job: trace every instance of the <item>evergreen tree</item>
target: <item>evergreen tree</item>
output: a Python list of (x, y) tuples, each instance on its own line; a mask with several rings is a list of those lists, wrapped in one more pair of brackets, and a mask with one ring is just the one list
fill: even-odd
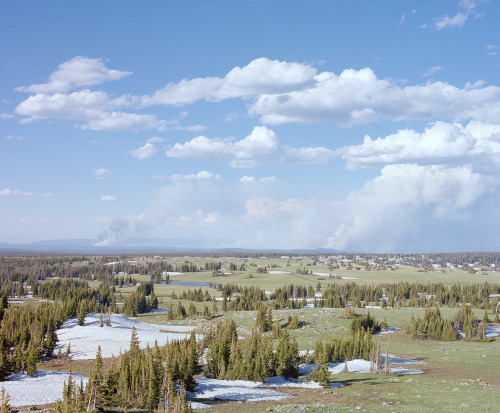
[(101, 348), (99, 345), (96, 355), (94, 369), (91, 374), (86, 390), (86, 405), (92, 409), (102, 411), (104, 408), (103, 385), (103, 378)]
[(285, 330), (280, 339), (276, 351), (276, 373), (281, 376), (293, 378), (298, 378), (298, 363), (299, 357), (298, 346), (294, 337), (291, 341), (287, 331)]
[(78, 319), (78, 325), (82, 326), (84, 325), (85, 317), (87, 313), (87, 304), (86, 300), (82, 300), (78, 306), (78, 313), (77, 311)]
[(132, 358), (136, 358), (135, 357), (140, 350), (140, 348), (138, 334), (134, 326), (132, 329), (131, 336), (130, 346), (129, 349), (130, 355)]
[(10, 402), (10, 397), (8, 393), (6, 392), (4, 387), (2, 387), (0, 391), (0, 413), (10, 413), (11, 409)]
[(32, 377), (36, 375), (37, 369), (37, 364), (38, 364), (40, 360), (40, 356), (37, 349), (33, 343), (29, 348), (25, 363), (25, 370), (27, 375), (32, 376)]
[(491, 321), (488, 316), (487, 310), (485, 310), (484, 313), (482, 321), (483, 324), (487, 324), (491, 322)]
[(176, 310), (177, 319), (184, 319), (186, 315), (186, 313), (185, 309), (180, 300), (178, 300), (177, 311)]
[(320, 367), (317, 367), (316, 370), (317, 381), (322, 387), (327, 388), (329, 387), (332, 380), (332, 377), (330, 372), (328, 368), (328, 365), (325, 364)]

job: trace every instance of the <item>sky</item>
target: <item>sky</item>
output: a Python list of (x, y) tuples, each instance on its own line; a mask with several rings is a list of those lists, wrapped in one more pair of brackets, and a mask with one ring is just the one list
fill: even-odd
[(0, 242), (21, 243), (59, 239), (89, 239), (95, 246), (113, 246), (133, 237), (170, 239), (175, 245), (212, 248), (296, 249), (324, 248), (355, 252), (407, 252), (500, 251), (500, 143), (500, 3), (492, 0), (389, 1), (192, 1), (3, 1), (0, 9)]

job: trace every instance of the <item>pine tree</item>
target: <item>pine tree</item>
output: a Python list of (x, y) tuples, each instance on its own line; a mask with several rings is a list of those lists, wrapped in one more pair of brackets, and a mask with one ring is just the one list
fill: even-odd
[(377, 372), (378, 372), (382, 371), (382, 356), (381, 345), (380, 340), (377, 340), (377, 347), (375, 359), (375, 368)]
[(102, 368), (103, 368), (101, 352), (101, 348), (99, 345), (96, 355), (94, 369), (90, 377), (89, 382), (86, 389), (86, 403), (89, 408), (94, 410), (98, 409), (102, 409), (104, 404), (103, 401), (104, 401), (102, 392), (103, 388), (103, 375)]
[(186, 312), (184, 307), (183, 306), (181, 301), (179, 300), (178, 302), (176, 314), (178, 316), (175, 318), (180, 319), (184, 319), (186, 315)]
[(10, 397), (8, 393), (6, 392), (4, 387), (2, 387), (0, 391), (0, 413), (10, 413), (11, 409), (10, 402)]
[(491, 322), (491, 321), (488, 316), (487, 310), (485, 310), (482, 321), (483, 324), (487, 324)]
[(64, 406), (66, 411), (72, 411), (74, 394), (74, 383), (72, 377), (72, 372), (70, 368), (68, 383), (64, 382), (63, 393), (63, 400)]
[(8, 372), (9, 367), (8, 360), (8, 348), (3, 334), (0, 333), (0, 380), (4, 380), (4, 379)]
[(320, 385), (325, 388), (329, 387), (332, 380), (331, 378), (331, 374), (328, 368), (328, 365), (325, 364), (318, 368), (317, 375), (317, 380)]
[(167, 316), (167, 318), (170, 322), (170, 320), (174, 320), (174, 315), (172, 302), (169, 306)]
[(53, 352), (56, 345), (58, 341), (58, 337), (56, 331), (56, 324), (54, 319), (52, 319), (49, 323), (46, 337), (45, 341), (44, 346), (46, 349), (45, 356), (50, 357)]
[(388, 374), (389, 372), (390, 361), (389, 352), (389, 337), (388, 335), (387, 346), (386, 355), (385, 359), (384, 370), (385, 374)]
[(285, 377), (298, 378), (298, 360), (299, 358), (298, 347), (294, 337), (291, 341), (289, 335), (287, 331), (285, 330), (280, 339), (276, 351), (276, 371), (277, 375), (281, 375)]
[(149, 351), (147, 356), (148, 358), (148, 370), (147, 374), (149, 378), (148, 383), (148, 387), (147, 406), (151, 409), (155, 407), (158, 403), (160, 395), (160, 383), (161, 379), (159, 369), (159, 367), (153, 357), (152, 351)]
[(136, 355), (139, 351), (140, 350), (138, 334), (134, 326), (132, 329), (131, 336), (130, 346), (129, 349), (131, 358), (134, 359)]
[(78, 320), (78, 325), (83, 326), (84, 324), (85, 318), (87, 311), (87, 304), (86, 300), (82, 300), (78, 306), (78, 312), (77, 310)]
[(25, 363), (25, 370), (27, 375), (32, 376), (32, 377), (36, 375), (37, 369), (37, 365), (40, 360), (40, 356), (37, 349), (34, 344), (31, 344), (28, 350), (28, 352)]
[(153, 309), (157, 309), (158, 307), (158, 299), (154, 292), (155, 291), (152, 291), (150, 299), (150, 308)]
[[(57, 413), (63, 413), (61, 405), (59, 400), (57, 400), (54, 412)], [(3, 413), (3, 409), (1, 412)], [(5, 411), (7, 412), (11, 411), (9, 410), (10, 411)]]

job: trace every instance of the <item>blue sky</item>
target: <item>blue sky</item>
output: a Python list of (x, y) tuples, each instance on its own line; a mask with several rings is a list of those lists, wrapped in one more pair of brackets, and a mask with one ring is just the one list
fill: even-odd
[(6, 1), (0, 5), (0, 94), (0, 241), (22, 243), (50, 239), (89, 238), (97, 245), (115, 245), (128, 238), (168, 238), (191, 246), (258, 248), (330, 248), (360, 252), (500, 250), (498, 208), (500, 197), (500, 10), (496, 2), (475, 0), (429, 2), (413, 1), (181, 1), (45, 1)]

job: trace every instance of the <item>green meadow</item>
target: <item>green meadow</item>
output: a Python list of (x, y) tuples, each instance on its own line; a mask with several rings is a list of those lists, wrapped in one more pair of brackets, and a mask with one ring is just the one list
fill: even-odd
[[(397, 308), (355, 308), (357, 314), (370, 312), (378, 321), (386, 321), (388, 325), (400, 329), (393, 333), (374, 336), (381, 342), (383, 352), (399, 357), (419, 360), (426, 364), (406, 366), (423, 370), (424, 374), (415, 375), (342, 373), (334, 376), (334, 381), (343, 384), (341, 388), (319, 389), (286, 389), (293, 397), (277, 402), (243, 403), (219, 402), (210, 411), (225, 412), (237, 409), (242, 412), (326, 412), (349, 411), (398, 412), (454, 412), (458, 411), (493, 412), (500, 408), (500, 337), (490, 342), (460, 340), (451, 342), (413, 339), (405, 331), (411, 316), (424, 316), (425, 308)], [(331, 284), (352, 282), (370, 285), (405, 282), (440, 283), (445, 285), (500, 284), (500, 274), (483, 269), (474, 273), (468, 268), (426, 269), (397, 265), (371, 269), (353, 266), (332, 269), (327, 263), (308, 258), (207, 258), (184, 257), (170, 259), (176, 263), (192, 263), (201, 267), (207, 261), (221, 262), (222, 270), (216, 275), (212, 270), (170, 275), (170, 281), (224, 284), (233, 283), (242, 286), (256, 286), (268, 291), (291, 284), (319, 287), (323, 288)], [(273, 321), (279, 320), (285, 326), (289, 315), (297, 315), (301, 324), (300, 328), (289, 330), (290, 335), (296, 339), (301, 351), (312, 350), (316, 341), (346, 334), (351, 320), (339, 317), (343, 309), (313, 308), (273, 310)], [(240, 336), (248, 335), (255, 325), (256, 311), (222, 312), (221, 301), (216, 301), (217, 312), (211, 320), (194, 317), (169, 321), (166, 312), (142, 314), (136, 318), (141, 321), (169, 325), (196, 325), (201, 333), (219, 321), (229, 318), (235, 319)], [(163, 309), (177, 304), (178, 299), (172, 300), (172, 292), (178, 297), (185, 291), (201, 288), (166, 284), (155, 284), (155, 292)], [(457, 308), (440, 307), (441, 312), (445, 318), (451, 317), (457, 312)], [(200, 287), (214, 297), (221, 297), (221, 291), (215, 288)], [(132, 275), (138, 282), (149, 282), (149, 275)], [(199, 312), (205, 305), (212, 311), (213, 303), (194, 303)], [(125, 298), (135, 287), (117, 289)], [(246, 270), (227, 270), (231, 263)], [(480, 320), (485, 311), (476, 309), (475, 314)], [(192, 301), (181, 300), (186, 309)], [(258, 268), (265, 268), (267, 273), (259, 272)], [(490, 312), (489, 316), (492, 321), (495, 315)]]

